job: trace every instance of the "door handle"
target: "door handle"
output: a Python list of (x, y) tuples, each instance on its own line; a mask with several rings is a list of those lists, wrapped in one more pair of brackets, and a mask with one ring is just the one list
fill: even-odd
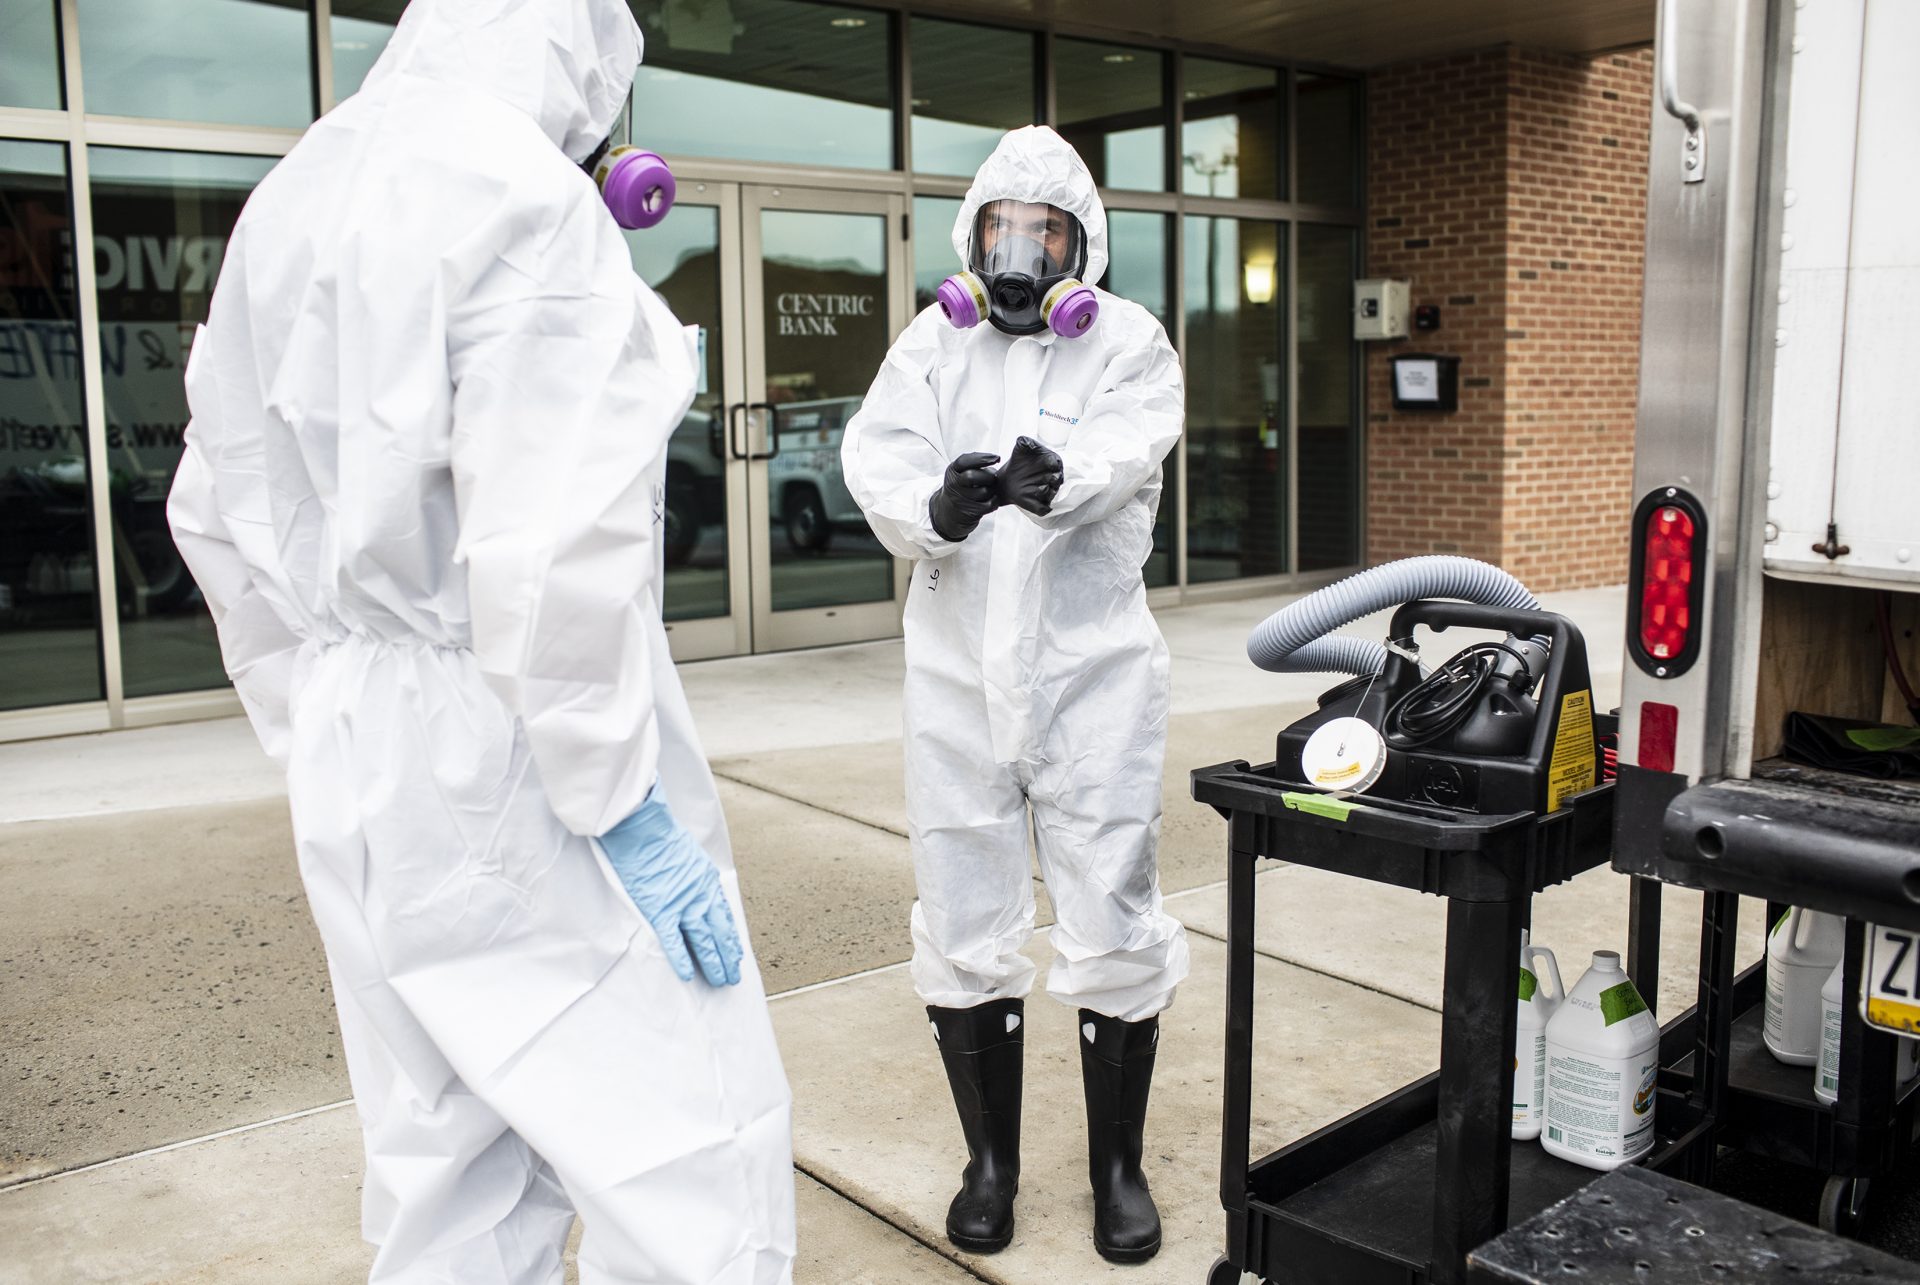
[(1656, 38), (1658, 47), (1657, 74), (1660, 99), (1663, 109), (1685, 126), (1682, 157), (1683, 183), (1700, 183), (1705, 178), (1707, 162), (1707, 134), (1699, 109), (1679, 97), (1677, 63), (1677, 9), (1682, 0), (1659, 0)]
[(770, 448), (767, 452), (750, 454), (744, 457), (754, 461), (767, 461), (776, 458), (780, 451), (779, 428), (779, 411), (776, 405), (766, 402), (742, 403), (742, 410), (764, 410), (767, 414), (767, 436)]
[(742, 402), (727, 407), (727, 452), (734, 460), (745, 460), (750, 457), (740, 448), (738, 433), (740, 417), (748, 408), (748, 403)]

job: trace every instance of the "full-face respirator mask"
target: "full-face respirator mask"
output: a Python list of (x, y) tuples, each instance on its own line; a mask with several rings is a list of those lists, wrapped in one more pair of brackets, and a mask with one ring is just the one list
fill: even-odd
[(949, 277), (936, 292), (936, 302), (952, 325), (964, 329), (986, 320), (1007, 335), (1030, 335), (1049, 329), (1065, 339), (1086, 335), (1098, 317), (1099, 303), (1094, 290), (1079, 279), (1087, 263), (1086, 236), (1078, 219), (1052, 205), (1000, 199), (985, 204), (978, 211), (969, 241), (968, 270)]
[(676, 181), (665, 161), (656, 153), (630, 144), (630, 113), (624, 112), (613, 133), (582, 163), (582, 168), (593, 178), (616, 222), (624, 229), (641, 230), (657, 226), (669, 213), (677, 193)]

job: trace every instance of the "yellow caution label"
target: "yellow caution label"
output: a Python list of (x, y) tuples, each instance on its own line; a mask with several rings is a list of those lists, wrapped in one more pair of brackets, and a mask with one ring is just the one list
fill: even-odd
[(1869, 1023), (1879, 1028), (1910, 1034), (1920, 1035), (1920, 1005), (1892, 1000), (1877, 996), (1871, 996), (1866, 1004), (1865, 1015)]
[(1557, 811), (1567, 797), (1598, 784), (1596, 754), (1590, 689), (1567, 694), (1563, 699), (1549, 765), (1547, 812)]

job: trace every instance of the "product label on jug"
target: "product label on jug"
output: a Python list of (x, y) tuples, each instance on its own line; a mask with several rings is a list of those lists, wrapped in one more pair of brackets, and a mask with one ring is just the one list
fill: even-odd
[(1599, 1005), (1605, 1024), (1609, 1026), (1647, 1010), (1646, 1003), (1629, 980), (1602, 991), (1598, 996)]
[(1525, 967), (1519, 968), (1518, 997), (1521, 1001), (1530, 1001), (1538, 990), (1538, 982), (1534, 973)]
[(1827, 1004), (1823, 1001), (1822, 1010), (1822, 1034), (1817, 1083), (1820, 1092), (1829, 1096), (1837, 1096), (1839, 1059), (1842, 1031), (1842, 1007)]
[(1519, 1036), (1520, 1055), (1516, 1056), (1514, 1085), (1516, 1100), (1513, 1104), (1513, 1123), (1522, 1124), (1536, 1118), (1544, 1103), (1546, 1072), (1545, 1034), (1543, 1029), (1530, 1036), (1524, 1031)]
[(1569, 1150), (1616, 1162), (1633, 1159), (1653, 1147), (1654, 1105), (1658, 1060), (1652, 1052), (1637, 1058), (1621, 1059), (1571, 1054), (1552, 1056), (1547, 1069), (1546, 1137)]
[(1786, 1001), (1784, 968), (1770, 956), (1767, 962), (1763, 1028), (1767, 1040), (1775, 1046), (1786, 1043), (1785, 1005)]

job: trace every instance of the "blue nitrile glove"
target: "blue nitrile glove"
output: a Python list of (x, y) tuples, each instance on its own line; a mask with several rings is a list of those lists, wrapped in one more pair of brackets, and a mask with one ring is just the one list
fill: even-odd
[(682, 980), (692, 981), (695, 960), (709, 985), (736, 985), (743, 952), (718, 869), (690, 834), (671, 816), (658, 783), (633, 814), (598, 839), (621, 883), (657, 935), (668, 960)]

